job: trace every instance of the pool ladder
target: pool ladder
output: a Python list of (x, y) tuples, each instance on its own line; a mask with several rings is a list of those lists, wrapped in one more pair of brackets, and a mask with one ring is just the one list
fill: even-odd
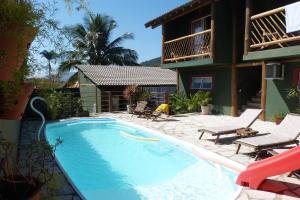
[(45, 118), (43, 114), (38, 110), (34, 107), (33, 103), (35, 102), (33, 101), (40, 100), (46, 103), (46, 100), (43, 98), (38, 96), (33, 98), (32, 98), (30, 102), (30, 106), (32, 110), (38, 114), (42, 119), (42, 123), (39, 129), (37, 136), (37, 140), (40, 141), (40, 135), (43, 128), (45, 124)]

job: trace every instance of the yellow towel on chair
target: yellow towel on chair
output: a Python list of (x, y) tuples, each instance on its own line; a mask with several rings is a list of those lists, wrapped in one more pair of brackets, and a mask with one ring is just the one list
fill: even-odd
[(157, 107), (155, 111), (159, 112), (163, 111), (161, 112), (168, 113), (169, 109), (169, 105), (167, 104), (161, 104), (161, 105)]

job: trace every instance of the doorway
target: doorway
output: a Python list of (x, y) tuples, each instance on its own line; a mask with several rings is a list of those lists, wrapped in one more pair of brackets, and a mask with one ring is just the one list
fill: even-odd
[(261, 108), (261, 97), (262, 75), (262, 68), (259, 66), (255, 67), (248, 67), (238, 68), (237, 73), (237, 80), (238, 78), (237, 85), (238, 106), (238, 110), (242, 112), (243, 111), (248, 108), (257, 108), (257, 109)]

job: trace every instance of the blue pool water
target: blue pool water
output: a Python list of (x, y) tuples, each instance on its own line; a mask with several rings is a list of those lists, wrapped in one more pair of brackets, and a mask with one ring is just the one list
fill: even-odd
[(165, 200), (171, 200), (175, 199), (186, 200), (198, 199), (205, 200), (228, 200), (233, 198), (238, 189), (235, 183), (237, 174), (230, 170), (206, 160), (200, 159), (183, 147), (155, 135), (130, 126), (125, 123), (110, 119), (81, 119), (54, 123), (46, 125), (46, 138), (50, 144), (54, 144), (57, 138), (61, 138), (64, 142), (57, 149), (55, 153), (56, 157), (67, 176), (83, 197), (89, 200), (97, 199), (112, 200), (138, 200), (142, 199)]

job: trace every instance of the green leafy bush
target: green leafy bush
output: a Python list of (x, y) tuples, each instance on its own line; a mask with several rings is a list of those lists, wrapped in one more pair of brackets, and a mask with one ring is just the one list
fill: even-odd
[(212, 100), (210, 92), (200, 91), (199, 91), (194, 94), (192, 94), (188, 97), (183, 93), (175, 94), (171, 95), (170, 98), (170, 106), (173, 112), (177, 113), (175, 114), (180, 114), (190, 112), (198, 112), (201, 110), (201, 106), (207, 106), (211, 101)]
[(179, 114), (186, 113), (188, 110), (188, 100), (187, 96), (183, 93), (181, 92), (182, 93), (174, 94), (170, 95), (170, 107), (173, 112), (177, 114)]
[(52, 89), (40, 93), (40, 95), (46, 99), (51, 118), (52, 119), (59, 119), (74, 116), (82, 116), (83, 112), (85, 116), (86, 115), (82, 108), (82, 102), (81, 98), (73, 95), (73, 94), (55, 90), (56, 89)]

